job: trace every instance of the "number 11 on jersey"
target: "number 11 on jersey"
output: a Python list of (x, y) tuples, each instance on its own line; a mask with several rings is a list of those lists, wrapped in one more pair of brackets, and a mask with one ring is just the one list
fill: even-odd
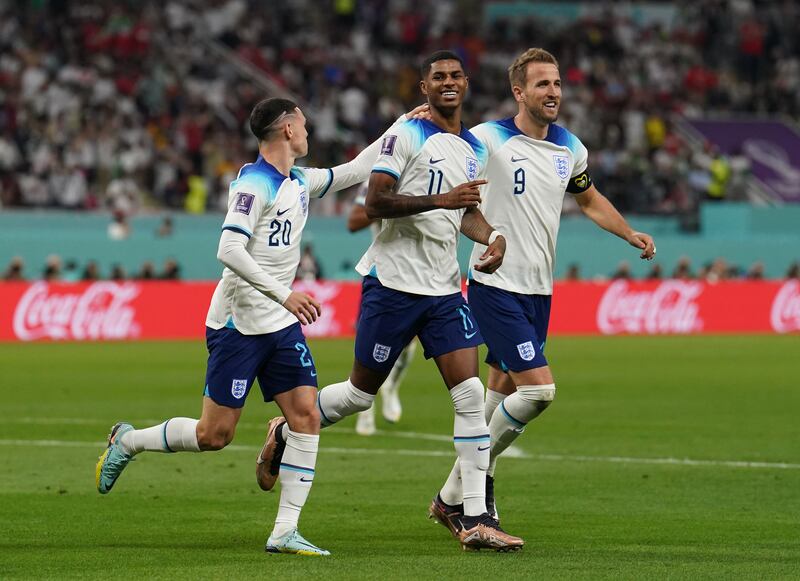
[[(428, 191), (428, 195), (436, 194), (440, 194), (442, 186), (443, 178), (443, 173), (441, 170), (437, 170), (429, 169), (430, 178)], [(436, 187), (436, 192), (433, 191), (435, 182), (437, 181), (437, 175), (438, 177), (438, 183)]]

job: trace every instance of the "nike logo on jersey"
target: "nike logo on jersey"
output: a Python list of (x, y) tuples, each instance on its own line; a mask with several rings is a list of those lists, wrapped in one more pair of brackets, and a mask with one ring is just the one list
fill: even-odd
[(302, 482), (313, 482), (313, 478), (307, 479), (303, 477), (301, 477), (300, 480)]
[(489, 449), (490, 447), (491, 446), (488, 446), (484, 447), (478, 447), (477, 450), (480, 451), (485, 451)]
[(290, 210), (292, 208), (288, 208), (286, 209), (277, 211), (277, 216), (280, 216), (284, 214)]
[(440, 162), (446, 159), (447, 158), (442, 158), (434, 160), (432, 157), (430, 157), (429, 162), (431, 164), (435, 164)]
[(527, 157), (523, 157), (517, 158), (516, 157), (512, 155), (511, 161), (514, 162), (514, 163), (523, 161), (528, 159)]
[(316, 377), (317, 375), (318, 374), (314, 371), (311, 371), (311, 375), (312, 377)]
[(470, 333), (465, 333), (465, 339), (470, 339), (476, 335), (478, 331), (474, 331)]

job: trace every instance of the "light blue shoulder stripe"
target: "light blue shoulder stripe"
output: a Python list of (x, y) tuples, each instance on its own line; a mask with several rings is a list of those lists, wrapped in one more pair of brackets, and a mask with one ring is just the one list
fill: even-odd
[(371, 173), (384, 173), (393, 177), (399, 181), (400, 175), (394, 170), (389, 168), (381, 167), (374, 167)]
[(231, 189), (243, 191), (257, 195), (263, 198), (267, 205), (273, 205), (283, 181), (278, 181), (270, 176), (260, 172), (251, 172), (231, 182)]

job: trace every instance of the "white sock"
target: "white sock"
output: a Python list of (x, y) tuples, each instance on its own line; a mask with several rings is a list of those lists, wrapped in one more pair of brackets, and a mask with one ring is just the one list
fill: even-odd
[(483, 406), (484, 388), (479, 378), (473, 377), (457, 385), (450, 390), (455, 412), (454, 427), (454, 443), (459, 459), (463, 492), (464, 514), (468, 516), (476, 516), (486, 512), (485, 497), (485, 478), (489, 460), (489, 434), (485, 420)]
[[(462, 503), (463, 496), (461, 479), (460, 464), (457, 459), (445, 483), (440, 492), (440, 497), (442, 501), (449, 505), (457, 505)], [(496, 407), (506, 398), (505, 394), (489, 389), (486, 392), (484, 408), (486, 422), (488, 424)]]
[(497, 458), (523, 432), (526, 425), (542, 413), (554, 399), (555, 391), (555, 384), (533, 386), (529, 385), (519, 386), (516, 392), (504, 399), (492, 416), (489, 426), (492, 441), (491, 456), (488, 472), (489, 476), (494, 476)]
[(279, 475), (281, 486), (281, 494), (278, 512), (271, 536), (275, 538), (282, 537), (297, 527), (300, 514), (309, 494), (313, 481), (319, 442), (319, 435), (304, 434), (287, 429), (286, 447), (280, 464)]
[(126, 453), (133, 455), (143, 451), (149, 451), (169, 453), (174, 452), (200, 452), (196, 431), (198, 420), (184, 417), (177, 417), (168, 420), (159, 425), (143, 429), (130, 431), (122, 436), (121, 444)]
[(319, 391), (317, 401), (320, 412), (322, 427), (329, 426), (352, 414), (369, 409), (375, 399), (375, 395), (369, 394), (358, 389), (349, 380), (328, 386)]
[(484, 406), (485, 414), (485, 419), (488, 425), (494, 412), (499, 404), (507, 397), (507, 395), (487, 388)]

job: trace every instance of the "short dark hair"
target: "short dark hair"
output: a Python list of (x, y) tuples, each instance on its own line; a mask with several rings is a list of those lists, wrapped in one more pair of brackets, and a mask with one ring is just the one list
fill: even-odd
[(454, 52), (449, 50), (439, 50), (427, 57), (422, 63), (420, 67), (420, 72), (421, 78), (425, 79), (429, 72), (432, 64), (435, 62), (443, 60), (455, 60), (459, 62), (464, 69), (463, 59)]
[(270, 131), (270, 127), (281, 115), (293, 113), (298, 106), (291, 100), (282, 98), (268, 98), (257, 103), (251, 112), (249, 119), (250, 128), (255, 137), (260, 141), (264, 140), (266, 136)]

